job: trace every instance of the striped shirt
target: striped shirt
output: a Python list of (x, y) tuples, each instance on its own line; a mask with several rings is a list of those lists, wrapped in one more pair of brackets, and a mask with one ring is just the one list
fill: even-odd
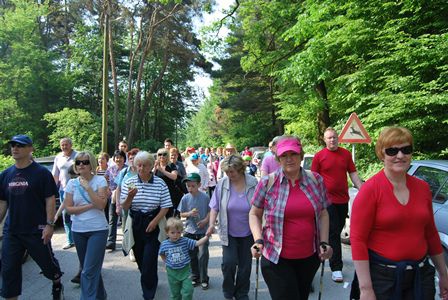
[(190, 264), (191, 258), (190, 260), (189, 250), (193, 250), (196, 246), (197, 241), (195, 240), (184, 237), (181, 237), (180, 239), (174, 242), (169, 239), (162, 241), (159, 251), (159, 255), (166, 256), (166, 264), (168, 268), (175, 269), (180, 269)]
[(169, 192), (167, 186), (164, 181), (160, 178), (152, 174), (150, 181), (148, 182), (144, 182), (140, 179), (139, 174), (131, 177), (124, 182), (122, 186), (120, 201), (122, 203), (126, 200), (130, 186), (134, 185), (138, 189), (137, 193), (132, 201), (130, 209), (143, 212), (147, 212), (152, 211), (158, 208), (168, 208), (172, 207), (172, 203)]
[[(252, 203), (255, 207), (263, 209), (266, 222), (263, 228), (263, 237), (265, 244), (262, 250), (263, 256), (277, 265), (282, 250), (284, 217), (286, 204), (289, 194), (289, 183), (283, 172), (282, 167), (274, 173), (274, 179), (272, 187), (267, 192), (267, 187), (269, 180), (269, 176), (264, 176), (258, 184), (252, 199)], [(320, 240), (319, 219), (321, 211), (327, 208), (331, 204), (328, 200), (325, 186), (322, 177), (318, 174), (313, 172), (316, 180), (317, 184), (307, 174), (302, 168), (299, 182), (299, 186), (311, 203), (315, 212), (315, 221), (316, 225), (315, 238), (315, 248), (317, 251)]]

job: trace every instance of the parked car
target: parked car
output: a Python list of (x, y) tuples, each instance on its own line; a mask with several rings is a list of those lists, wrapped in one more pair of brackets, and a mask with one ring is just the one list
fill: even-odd
[(309, 170), (311, 169), (312, 161), (314, 157), (314, 154), (305, 154), (303, 159), (301, 163), (302, 168), (306, 169), (304, 170)]
[[(36, 160), (34, 161), (45, 167), (51, 172), (52, 171), (54, 162), (55, 156), (48, 156), (46, 157), (42, 157), (33, 159)], [(56, 209), (57, 211), (60, 206), (60, 202), (59, 195), (56, 199)]]
[(252, 163), (257, 166), (258, 173), (259, 171), (262, 164), (263, 157), (265, 152), (264, 150), (257, 150), (253, 152), (252, 159)]
[[(425, 181), (429, 184), (432, 193), (432, 197), (433, 210), (435, 222), (444, 250), (445, 257), (448, 262), (448, 160), (423, 160), (421, 161), (412, 161), (408, 173), (409, 174)], [(347, 220), (346, 227), (343, 232), (343, 242), (349, 243), (349, 237), (350, 233), (349, 224)], [(356, 194), (350, 194), (350, 202), (352, 204)]]

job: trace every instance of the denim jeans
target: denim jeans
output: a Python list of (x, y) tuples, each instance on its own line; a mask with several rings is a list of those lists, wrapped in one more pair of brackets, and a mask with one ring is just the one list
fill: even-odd
[[(68, 244), (72, 244), (74, 243), (73, 238), (71, 227), (71, 223), (72, 225), (70, 214), (67, 213), (65, 209), (64, 209), (62, 213), (64, 228), (66, 235), (66, 243)], [(65, 198), (64, 196), (65, 192), (62, 190), (59, 191), (60, 199), (61, 206)]]
[(245, 237), (233, 237), (229, 235), (229, 241), (228, 246), (222, 246), (223, 252), (223, 260), (222, 264), (223, 282), (222, 286), (223, 292), (225, 298), (231, 298), (233, 297), (238, 300), (242, 299), (247, 300), (250, 287), (250, 280), (252, 260), (251, 247), (254, 241), (252, 235)]
[(105, 252), (108, 230), (100, 230), (102, 231), (80, 232), (73, 232), (74, 239), (78, 257), (82, 266), (81, 279), (81, 300), (97, 300), (95, 299), (103, 300), (107, 297), (102, 278), (101, 273)]
[[(206, 243), (189, 251), (189, 255), (191, 260), (191, 275), (192, 280), (203, 282), (209, 282), (208, 272), (209, 252), (209, 240)], [(195, 234), (185, 233), (184, 236), (191, 239), (198, 240), (205, 236), (205, 234)]]
[(108, 212), (109, 218), (108, 216), (109, 227), (107, 243), (108, 246), (111, 245), (115, 247), (116, 243), (117, 229), (118, 216), (116, 212), (116, 203), (112, 203), (110, 198), (109, 200)]

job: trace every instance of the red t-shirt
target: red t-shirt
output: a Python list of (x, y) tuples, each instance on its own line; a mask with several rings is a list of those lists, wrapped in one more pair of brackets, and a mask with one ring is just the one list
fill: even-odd
[(328, 197), (331, 202), (335, 204), (343, 204), (348, 203), (349, 199), (348, 188), (347, 173), (351, 173), (356, 172), (356, 168), (353, 162), (350, 152), (344, 148), (338, 147), (336, 151), (331, 151), (325, 148), (317, 153), (315, 155), (312, 162), (311, 170), (320, 174), (323, 178), (328, 193)]
[(406, 183), (410, 193), (408, 204), (402, 205), (393, 193), (393, 186), (387, 178), (383, 170), (382, 170), (365, 183), (355, 199), (352, 209), (350, 229), (350, 235), (353, 260), (368, 260), (368, 248), (384, 257), (395, 261), (408, 260), (418, 260), (428, 254), (433, 255), (442, 253), (442, 248), (439, 236), (434, 223), (431, 192), (427, 183), (407, 174)]
[(291, 182), (289, 182), (290, 188), (284, 214), (283, 233), (282, 250), (280, 254), (280, 257), (288, 259), (298, 259), (310, 257), (315, 252), (315, 248), (314, 244), (315, 240), (315, 211), (310, 201), (301, 189), (300, 190), (298, 180), (293, 188)]

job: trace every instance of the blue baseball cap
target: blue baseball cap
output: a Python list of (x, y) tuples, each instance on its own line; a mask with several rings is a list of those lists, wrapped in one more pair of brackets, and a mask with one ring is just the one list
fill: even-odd
[(17, 136), (13, 136), (11, 140), (7, 143), (18, 143), (24, 145), (32, 145), (33, 143), (31, 138), (26, 135), (15, 135)]
[(191, 160), (195, 160), (199, 159), (199, 155), (196, 153), (194, 153), (190, 155), (189, 159)]

